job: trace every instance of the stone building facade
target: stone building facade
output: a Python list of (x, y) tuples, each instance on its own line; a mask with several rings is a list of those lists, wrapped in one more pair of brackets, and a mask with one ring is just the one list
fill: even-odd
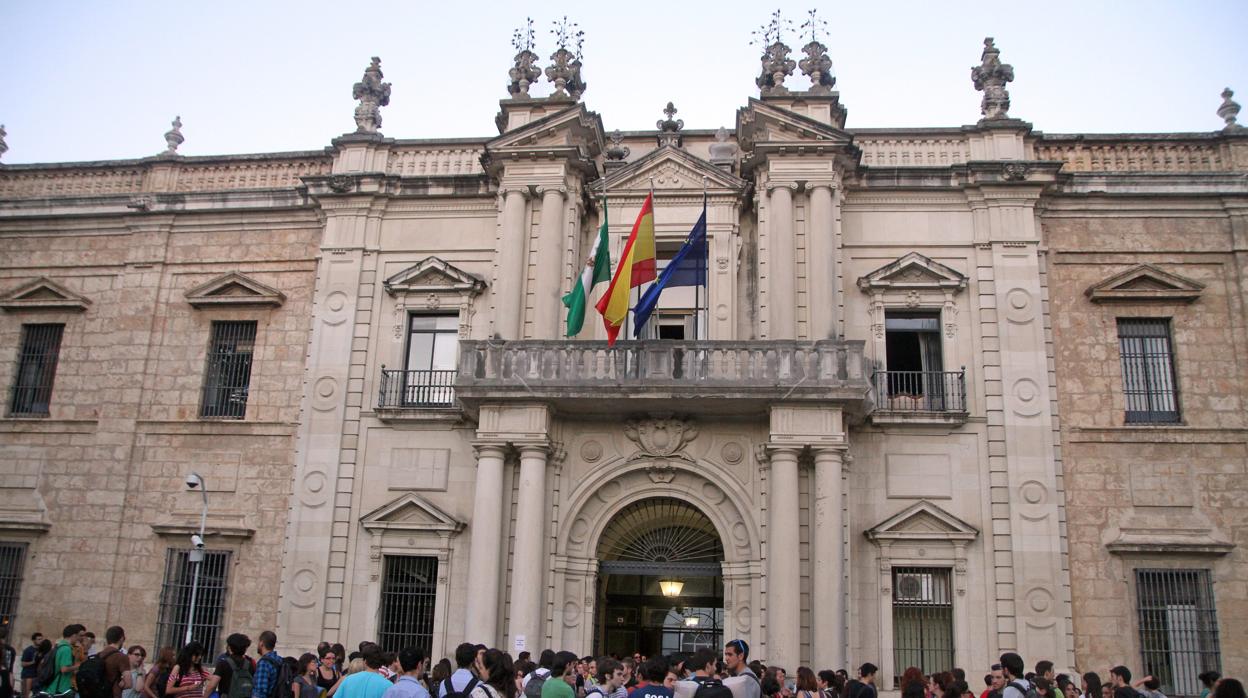
[[(25, 556), (15, 623), (18, 633), (59, 624), (67, 613), (95, 625), (122, 619), (136, 641), (156, 639), (159, 619), (184, 609), (185, 539), (195, 528), (199, 494), (183, 491), (188, 472), (203, 474), (212, 502), (207, 548), (230, 566), (208, 627), (254, 630), (275, 623), (284, 646), (304, 649), (323, 639), (425, 644), (441, 656), (465, 639), (518, 649), (668, 652), (745, 637), (757, 657), (789, 667), (879, 664), (885, 689), (906, 666), (984, 668), (1005, 649), (1087, 671), (1110, 661), (1167, 668), (1182, 695), (1193, 662), (1243, 673), (1248, 639), (1228, 621), (1244, 607), (1242, 517), (1232, 504), (1246, 480), (1243, 357), (1247, 138), (1237, 130), (1157, 136), (1047, 136), (1008, 114), (1011, 71), (988, 40), (973, 82), (985, 94), (979, 123), (959, 128), (850, 129), (821, 43), (805, 46), (805, 86), (778, 40), (764, 53), (759, 97), (746, 99), (730, 129), (686, 130), (671, 104), (654, 131), (610, 133), (581, 100), (580, 62), (561, 48), (547, 72), (555, 92), (533, 97), (537, 55), (520, 50), (493, 137), (430, 141), (387, 138), (378, 131), (390, 91), (376, 59), (355, 89), (357, 129), (321, 152), (196, 159), (169, 155), (137, 161), (0, 168), (0, 230), (5, 249), (0, 381), (18, 385), (40, 325), (64, 324), (51, 399), (13, 389), (1, 428), (13, 483), (0, 488), (3, 541)], [(646, 196), (653, 196), (660, 265), (673, 254), (705, 209), (709, 250), (707, 289), (670, 289), (645, 335), (609, 346), (595, 315), (577, 339), (564, 338), (562, 303), (605, 216), (615, 261)], [(1125, 424), (1162, 386), (1132, 374), (1128, 408), (1122, 379), (1140, 343), (1118, 318), (1166, 319), (1181, 393), (1181, 422)], [(213, 333), (254, 321), (249, 386), (230, 392), (225, 416), (210, 396), (222, 371), (211, 355), (246, 353)], [(1141, 610), (1139, 585), (1180, 586), (1165, 570), (1203, 569), (1212, 594)], [(1175, 649), (1175, 641), (1208, 634), (1207, 619), (1220, 619), (1220, 648)]]

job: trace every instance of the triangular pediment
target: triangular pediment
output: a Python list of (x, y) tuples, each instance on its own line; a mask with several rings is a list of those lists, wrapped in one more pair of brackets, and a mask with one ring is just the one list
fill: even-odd
[(1092, 302), (1193, 302), (1200, 296), (1204, 286), (1197, 282), (1178, 275), (1167, 272), (1150, 264), (1140, 264), (1115, 275), (1088, 288), (1085, 293)]
[(6, 311), (57, 310), (84, 311), (92, 302), (87, 298), (46, 277), (40, 277), (0, 294), (0, 308)]
[(383, 284), (386, 291), (392, 296), (402, 293), (444, 293), (465, 294), (476, 297), (485, 287), (485, 281), (473, 274), (463, 270), (435, 256), (430, 256), (386, 279)]
[(852, 147), (853, 136), (845, 131), (803, 115), (751, 98), (746, 106), (738, 110), (736, 127), (741, 148), (749, 150), (764, 144), (804, 144), (810, 146), (822, 146), (830, 149)]
[(497, 174), (500, 164), (509, 159), (531, 160), (558, 157), (572, 158), (575, 164), (586, 171), (594, 170), (593, 159), (602, 152), (605, 140), (600, 117), (586, 108), (582, 103), (575, 103), (564, 109), (508, 131), (486, 143), (483, 163), (488, 171)]
[(362, 526), (367, 530), (375, 532), (394, 531), (420, 532), (449, 535), (457, 533), (464, 528), (465, 524), (451, 516), (423, 498), (413, 493), (407, 493), (364, 515), (360, 520)]
[(867, 538), (874, 541), (885, 540), (918, 541), (973, 541), (978, 535), (978, 530), (930, 501), (922, 500), (890, 517), (864, 532)]
[(197, 308), (203, 308), (225, 306), (266, 306), (279, 307), (285, 302), (285, 295), (278, 290), (241, 273), (235, 271), (219, 276), (184, 293), (188, 303)]
[(955, 270), (916, 252), (912, 252), (859, 278), (858, 285), (864, 291), (897, 289), (902, 290), (948, 290), (959, 291), (967, 286), (967, 278)]
[(682, 189), (701, 192), (705, 180), (708, 190), (744, 192), (747, 182), (705, 160), (676, 147), (664, 146), (652, 151), (626, 166), (612, 172), (598, 188), (606, 187), (608, 192), (641, 192), (650, 190), (652, 178), (654, 190)]

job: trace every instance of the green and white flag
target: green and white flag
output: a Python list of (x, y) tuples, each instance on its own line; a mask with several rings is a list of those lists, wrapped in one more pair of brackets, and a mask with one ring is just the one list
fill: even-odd
[(571, 292), (563, 297), (562, 302), (568, 309), (566, 336), (573, 337), (580, 333), (583, 327), (589, 297), (594, 286), (602, 282), (609, 282), (611, 278), (611, 267), (609, 254), (607, 208), (604, 199), (602, 224), (582, 272)]

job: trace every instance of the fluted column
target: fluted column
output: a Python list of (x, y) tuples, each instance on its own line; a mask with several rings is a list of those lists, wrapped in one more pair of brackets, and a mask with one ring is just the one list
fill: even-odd
[(544, 648), (540, 641), (543, 574), (549, 563), (543, 552), (545, 525), (548, 520), (546, 509), (546, 474), (548, 447), (543, 444), (525, 444), (520, 447), (520, 469), (512, 564), (512, 575), (510, 601), (510, 633), (506, 647), (514, 648), (518, 637), (525, 637), (525, 648), (531, 651)]
[(505, 450), (502, 444), (483, 444), (477, 446), (477, 471), (471, 532), (468, 583), (468, 600), (464, 636), (473, 642), (493, 644), (498, 638), (498, 615), (502, 552), (501, 545), (503, 502), (503, 477)]
[(768, 570), (767, 587), (767, 645), (766, 656), (770, 664), (793, 666), (800, 662), (800, 627), (799, 608), (800, 592), (798, 448), (790, 446), (769, 448), (770, 464), (767, 545)]
[(815, 448), (814, 453), (814, 485), (815, 495), (812, 532), (812, 582), (811, 597), (814, 606), (812, 623), (813, 665), (826, 667), (845, 667), (846, 626), (847, 622), (843, 584), (845, 559), (843, 541), (843, 452), (835, 448)]
[(495, 308), (495, 330), (504, 339), (520, 339), (523, 318), (525, 266), (527, 262), (525, 224), (526, 192), (519, 188), (507, 188), (503, 193), (500, 241), (500, 248), (495, 252), (498, 256), (497, 275), (493, 289), (493, 296)]
[(539, 243), (536, 250), (536, 266), (538, 270), (535, 278), (534, 319), (534, 337), (540, 339), (556, 339), (560, 337), (559, 322), (561, 303), (561, 287), (562, 275), (560, 267), (564, 250), (565, 190), (561, 187), (547, 187), (542, 190), (542, 208), (540, 222)]
[(770, 339), (796, 339), (796, 264), (793, 220), (792, 189), (787, 185), (776, 185), (770, 192), (768, 255), (770, 283), (770, 295), (768, 299), (770, 323), (768, 334)]
[(838, 306), (835, 268), (835, 236), (832, 186), (826, 182), (812, 185), (810, 192), (810, 213), (807, 239), (808, 259), (807, 263), (808, 305), (810, 312), (809, 339), (829, 339), (835, 336), (835, 316)]

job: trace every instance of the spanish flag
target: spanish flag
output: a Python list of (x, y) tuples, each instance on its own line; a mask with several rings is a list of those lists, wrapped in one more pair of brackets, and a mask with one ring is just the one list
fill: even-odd
[(609, 287), (595, 307), (602, 315), (607, 332), (609, 345), (613, 345), (627, 315), (629, 307), (629, 295), (632, 288), (656, 279), (656, 256), (652, 194), (647, 197), (635, 222)]

